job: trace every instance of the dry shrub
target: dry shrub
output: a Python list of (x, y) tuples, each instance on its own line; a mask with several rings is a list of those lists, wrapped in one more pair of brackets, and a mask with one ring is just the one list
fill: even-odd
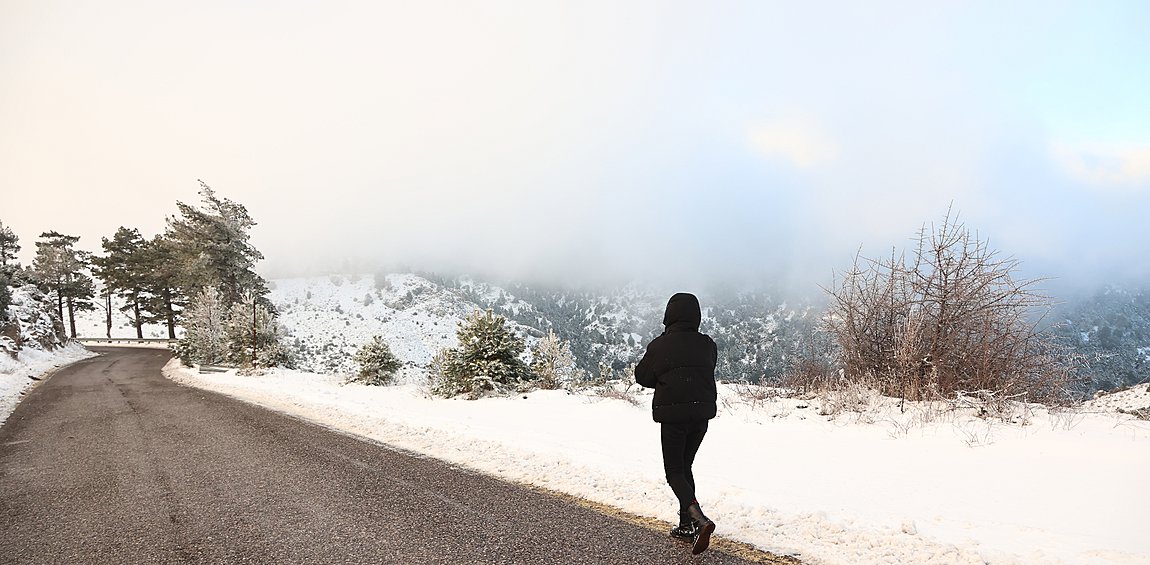
[(948, 213), (940, 226), (921, 229), (912, 258), (893, 253), (887, 260), (856, 259), (854, 266), (828, 289), (832, 303), (825, 321), (826, 329), (834, 336), (845, 381), (869, 380), (882, 394), (912, 400), (952, 396), (962, 391), (994, 391), (994, 395), (1043, 402), (1062, 402), (1074, 372), (1069, 357), (1037, 329), (1041, 316), (1048, 312), (1053, 302), (1032, 289), (1039, 281), (1015, 279), (1018, 261), (1001, 258)]
[(835, 369), (827, 357), (808, 355), (793, 361), (788, 369), (783, 375), (780, 382), (782, 388), (796, 395), (808, 397), (823, 391), (835, 388), (842, 378), (841, 372)]
[(792, 393), (790, 390), (738, 381), (731, 385), (736, 397), (746, 404), (754, 408), (758, 408), (762, 407), (768, 403)]
[(626, 380), (620, 381), (608, 381), (593, 387), (593, 394), (598, 397), (611, 399), (622, 400), (634, 406), (640, 406), (640, 402), (637, 397), (636, 393), (632, 390), (632, 383)]

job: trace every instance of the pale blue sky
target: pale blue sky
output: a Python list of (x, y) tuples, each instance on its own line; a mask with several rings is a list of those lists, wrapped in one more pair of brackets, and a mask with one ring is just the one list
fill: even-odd
[(663, 283), (784, 277), (810, 285), (847, 266), (856, 250), (881, 256), (953, 205), (971, 227), (1040, 276), (1150, 275), (1150, 49), (1150, 2), (198, 2), (197, 3), (0, 1), (0, 220), (17, 231), (28, 252), (40, 230), (79, 234), (89, 250), (122, 224), (157, 233), (177, 200), (196, 201), (197, 177), (246, 206), (260, 223), (254, 231), (269, 276), (400, 264), (421, 269), (459, 268), (576, 282), (635, 276)]

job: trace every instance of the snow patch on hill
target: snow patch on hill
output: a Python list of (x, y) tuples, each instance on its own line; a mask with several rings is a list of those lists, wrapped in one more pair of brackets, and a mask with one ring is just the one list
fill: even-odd
[[(269, 297), (279, 312), (279, 321), (290, 334), (286, 341), (301, 369), (347, 376), (356, 370), (353, 357), (360, 347), (377, 335), (382, 336), (403, 366), (397, 375), (397, 383), (422, 383), (433, 356), (444, 348), (457, 346), (456, 331), (461, 320), (480, 307), (455, 293), (414, 274), (391, 274), (384, 276), (334, 276), (276, 280)], [(511, 329), (524, 337), (532, 331), (512, 322)]]

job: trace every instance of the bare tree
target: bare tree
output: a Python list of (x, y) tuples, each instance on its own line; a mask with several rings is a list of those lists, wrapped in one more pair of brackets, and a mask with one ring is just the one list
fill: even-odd
[(1061, 394), (1072, 372), (1068, 357), (1060, 355), (1052, 341), (1037, 331), (1042, 316), (1052, 307), (1052, 301), (1033, 289), (1039, 281), (1015, 279), (1019, 261), (1001, 257), (948, 212), (940, 225), (924, 226), (920, 231), (912, 258), (892, 252), (890, 259), (874, 260), (857, 257), (852, 268), (828, 290), (833, 300), (825, 323), (837, 342), (844, 377), (850, 380), (866, 379), (875, 382), (885, 394), (911, 399), (969, 391), (990, 391), (996, 394), (1049, 401)]

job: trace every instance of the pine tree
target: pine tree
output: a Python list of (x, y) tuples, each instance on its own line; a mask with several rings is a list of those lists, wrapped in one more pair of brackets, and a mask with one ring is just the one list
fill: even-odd
[[(127, 302), (121, 310), (129, 314), (137, 333), (137, 338), (143, 338), (142, 326), (144, 322), (141, 310), (145, 299), (150, 273), (144, 259), (147, 242), (140, 234), (138, 230), (120, 227), (110, 241), (107, 237), (102, 239), (102, 245), (106, 256), (93, 258), (94, 273), (103, 281), (107, 289)], [(107, 298), (110, 303), (110, 294)]]
[(247, 369), (256, 370), (279, 366), (291, 366), (290, 358), (286, 350), (281, 344), (282, 331), (276, 322), (273, 314), (252, 295), (248, 294), (242, 301), (231, 306), (225, 327), (225, 337), (228, 362)]
[(181, 310), (187, 305), (187, 298), (179, 284), (182, 268), (179, 262), (180, 256), (173, 241), (163, 235), (157, 235), (144, 246), (142, 260), (145, 272), (149, 275), (146, 280), (148, 293), (142, 305), (142, 318), (145, 323), (163, 324), (168, 328), (168, 339), (176, 339), (175, 329)]
[(208, 287), (201, 290), (184, 313), (183, 326), (186, 333), (172, 348), (185, 365), (190, 366), (194, 364), (219, 364), (227, 361), (229, 351), (225, 334), (228, 317), (227, 307), (222, 303), (219, 292), (213, 287)]
[(9, 279), (13, 278), (14, 271), (19, 268), (16, 257), (21, 248), (18, 236), (7, 226), (0, 220), (0, 274), (6, 275)]
[(491, 312), (477, 310), (460, 323), (457, 335), (460, 344), (458, 348), (450, 348), (440, 352), (433, 361), (432, 391), (447, 397), (465, 393), (475, 399), (485, 392), (503, 390), (513, 387), (520, 387), (533, 376), (520, 356), (526, 348), (524, 340), (506, 328), (506, 319)]
[(113, 322), (112, 312), (113, 310), (112, 297), (114, 293), (113, 289), (105, 283), (100, 290), (100, 297), (103, 301), (100, 307), (104, 310), (105, 318), (105, 334), (107, 338), (111, 338)]
[(372, 340), (362, 346), (356, 354), (354, 360), (360, 367), (356, 375), (349, 379), (349, 382), (361, 382), (368, 385), (386, 385), (392, 382), (396, 373), (401, 366), (400, 362), (391, 351), (387, 343), (379, 336), (374, 336)]
[(11, 301), (11, 291), (9, 287), (15, 283), (14, 279), (19, 270), (19, 265), (16, 259), (17, 254), (21, 248), (19, 244), (19, 238), (11, 229), (0, 221), (0, 323), (7, 320), (7, 309)]
[(11, 302), (11, 298), (10, 281), (6, 273), (0, 272), (0, 326), (7, 320), (7, 309)]
[(40, 237), (45, 241), (36, 242), (37, 254), (33, 262), (33, 269), (39, 279), (45, 292), (55, 293), (59, 318), (63, 320), (66, 307), (71, 338), (76, 338), (75, 319), (75, 311), (92, 310), (94, 306), (91, 301), (95, 292), (93, 281), (90, 276), (83, 272), (87, 265), (88, 254), (73, 248), (79, 237), (66, 235), (54, 231), (42, 233)]
[(199, 208), (177, 201), (180, 216), (168, 218), (168, 235), (181, 259), (179, 263), (184, 266), (180, 282), (189, 296), (195, 296), (198, 290), (210, 286), (217, 287), (225, 305), (239, 303), (246, 293), (251, 293), (271, 311), (272, 307), (265, 297), (268, 292), (266, 281), (254, 271), (254, 264), (264, 257), (249, 241), (249, 229), (257, 224), (250, 216), (244, 206), (228, 199), (217, 197), (209, 185), (200, 180), (203, 207)]
[(552, 389), (570, 385), (579, 379), (579, 371), (568, 343), (558, 338), (552, 329), (547, 334), (537, 342), (532, 351), (532, 373), (538, 378), (541, 388)]

